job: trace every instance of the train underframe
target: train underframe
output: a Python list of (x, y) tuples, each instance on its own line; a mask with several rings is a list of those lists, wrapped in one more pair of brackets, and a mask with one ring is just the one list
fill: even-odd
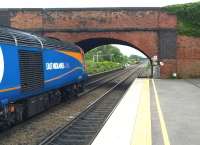
[(80, 93), (84, 91), (84, 82), (80, 82), (80, 83), (73, 84), (71, 85), (65, 86), (61, 88), (53, 90), (40, 94), (36, 96), (29, 97), (25, 99), (14, 102), (9, 104), (3, 108), (0, 108), (0, 125), (2, 124), (7, 126), (11, 126), (33, 116), (46, 110), (49, 108), (58, 104), (62, 101), (66, 101), (76, 96)]

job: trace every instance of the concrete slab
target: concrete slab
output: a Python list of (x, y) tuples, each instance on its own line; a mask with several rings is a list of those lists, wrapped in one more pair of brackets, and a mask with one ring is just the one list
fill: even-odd
[[(169, 138), (170, 144), (173, 145), (199, 145), (200, 143), (200, 88), (198, 87), (198, 81), (194, 84), (197, 84), (197, 85), (192, 84), (196, 81), (193, 80), (193, 83), (189, 82), (185, 80), (155, 80), (155, 84), (157, 92), (159, 97), (161, 109), (162, 110)], [(153, 143), (155, 140), (154, 138)]]
[(186, 81), (200, 88), (200, 79), (187, 79)]
[(151, 120), (152, 137), (152, 145), (164, 145), (162, 134), (160, 123), (159, 117), (158, 114), (156, 102), (155, 97), (155, 95), (152, 83), (150, 80), (150, 100)]

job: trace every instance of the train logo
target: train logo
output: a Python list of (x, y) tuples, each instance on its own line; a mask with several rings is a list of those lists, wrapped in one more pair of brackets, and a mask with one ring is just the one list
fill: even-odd
[(69, 68), (70, 67), (68, 63), (60, 62), (62, 63), (53, 62), (49, 62), (51, 63), (46, 63), (46, 70), (55, 70)]
[(4, 59), (1, 47), (0, 48), (0, 84), (3, 78), (4, 70)]

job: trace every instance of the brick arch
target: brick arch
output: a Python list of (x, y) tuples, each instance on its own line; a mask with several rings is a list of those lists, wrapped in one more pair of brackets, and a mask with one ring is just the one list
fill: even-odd
[(85, 53), (99, 46), (113, 44), (118, 44), (132, 47), (132, 48), (137, 50), (144, 54), (148, 59), (151, 65), (151, 76), (153, 76), (153, 67), (152, 63), (151, 56), (150, 56), (145, 52), (141, 49), (134, 45), (132, 43), (117, 39), (111, 38), (104, 38), (106, 37), (102, 38), (102, 37), (100, 38), (93, 38), (82, 40), (76, 43), (78, 45), (83, 49)]
[(148, 58), (150, 58), (150, 56), (145, 52), (139, 48), (137, 47), (133, 44), (132, 43), (117, 39), (111, 38), (102, 37), (100, 38), (94, 38), (82, 40), (76, 43), (78, 45), (85, 51), (83, 52), (87, 52), (99, 46), (113, 44), (118, 44), (133, 47), (131, 48), (136, 49), (142, 53)]
[(97, 46), (99, 44), (97, 43), (104, 44), (110, 44), (115, 43), (129, 46), (133, 47), (137, 49), (143, 53), (149, 58), (155, 55), (158, 55), (159, 45), (159, 40), (157, 32), (149, 31), (135, 31), (131, 32), (94, 32), (86, 33), (88, 32), (76, 33), (66, 33), (60, 32), (46, 33), (43, 35), (50, 37), (54, 37), (64, 41), (72, 41), (76, 43), (81, 46), (84, 50), (86, 52), (93, 47), (93, 48)]

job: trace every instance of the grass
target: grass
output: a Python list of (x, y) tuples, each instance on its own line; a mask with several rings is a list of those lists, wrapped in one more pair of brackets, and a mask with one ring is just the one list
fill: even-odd
[(88, 60), (86, 61), (86, 65), (87, 67), (86, 68), (88, 73), (91, 74), (98, 73), (111, 70), (115, 69), (123, 67), (121, 66), (123, 65), (115, 62), (105, 61), (99, 62), (95, 62)]

